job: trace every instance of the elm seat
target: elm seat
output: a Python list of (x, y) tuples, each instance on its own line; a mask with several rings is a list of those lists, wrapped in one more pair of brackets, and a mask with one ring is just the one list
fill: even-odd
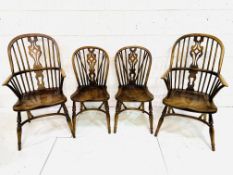
[(75, 93), (71, 96), (72, 101), (80, 102), (91, 101), (107, 101), (109, 99), (109, 95), (107, 91), (107, 88), (103, 86), (86, 86), (84, 87), (78, 88)]
[(172, 107), (184, 110), (188, 110), (188, 111), (204, 113), (208, 112), (209, 113), (213, 113), (217, 112), (217, 108), (214, 103), (214, 102), (209, 101), (209, 97), (206, 95), (205, 94), (192, 91), (185, 91), (177, 90), (173, 90), (169, 96), (165, 98), (164, 98), (163, 102), (165, 105), (172, 106)]
[(147, 88), (143, 87), (132, 86), (129, 86), (125, 87), (120, 87), (116, 95), (116, 99), (120, 101), (130, 102), (137, 101), (146, 102), (151, 101), (153, 100), (153, 96)]
[(13, 110), (16, 111), (25, 111), (37, 109), (39, 108), (52, 106), (62, 104), (60, 103), (65, 103), (67, 100), (67, 98), (63, 95), (59, 89), (43, 89), (45, 90), (40, 90), (29, 94), (25, 94), (22, 99), (18, 100), (18, 102), (13, 106)]

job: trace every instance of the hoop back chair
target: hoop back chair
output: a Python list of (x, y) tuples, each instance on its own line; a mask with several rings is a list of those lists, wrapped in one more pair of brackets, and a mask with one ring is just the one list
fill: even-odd
[[(163, 99), (164, 107), (161, 118), (159, 120), (155, 135), (157, 135), (165, 117), (172, 115), (183, 117), (186, 117), (200, 121), (208, 126), (211, 140), (212, 151), (215, 151), (214, 128), (212, 114), (217, 112), (217, 108), (213, 100), (219, 90), (228, 85), (220, 74), (222, 66), (224, 54), (224, 47), (221, 41), (216, 37), (206, 34), (200, 34), (196, 33), (194, 34), (188, 34), (181, 37), (174, 44), (172, 51), (170, 64), (169, 68), (162, 77), (166, 85), (168, 91), (167, 96)], [(175, 112), (174, 109), (178, 109), (201, 114), (199, 117), (186, 115)]]
[[(93, 46), (87, 46), (77, 49), (73, 54), (72, 59), (73, 67), (77, 82), (78, 86), (76, 90), (71, 97), (71, 99), (73, 102), (73, 111), (72, 118), (74, 138), (76, 131), (76, 117), (81, 113), (85, 111), (91, 110), (95, 110), (100, 111), (106, 114), (108, 133), (111, 133), (110, 120), (109, 107), (108, 103), (109, 95), (107, 91), (107, 87), (106, 85), (109, 67), (109, 57), (106, 51), (101, 48)], [(84, 102), (102, 102), (98, 108), (87, 108)], [(80, 110), (77, 114), (76, 109), (76, 104), (78, 101), (80, 104)]]
[[(147, 83), (151, 67), (152, 61), (152, 57), (150, 51), (143, 47), (137, 46), (129, 46), (120, 49), (115, 56), (115, 67), (119, 84), (118, 91), (116, 95), (116, 101), (117, 99), (115, 118), (114, 129), (114, 133), (118, 132), (117, 131), (118, 117), (120, 113), (126, 110), (138, 110), (149, 115), (150, 127), (150, 132), (153, 133), (153, 113), (152, 104), (153, 96), (150, 92), (147, 87)], [(138, 102), (140, 103), (139, 107), (127, 107), (124, 102)], [(146, 111), (144, 105), (147, 101), (149, 104), (149, 111)]]
[[(65, 76), (64, 72), (61, 67), (60, 57), (59, 50), (58, 46), (55, 40), (49, 36), (42, 34), (34, 34), (26, 34), (15, 37), (8, 45), (8, 53), (11, 70), (11, 74), (4, 84), (10, 88), (18, 98), (18, 102), (13, 106), (13, 110), (18, 113), (17, 120), (18, 150), (21, 150), (21, 144), (22, 126), (26, 123), (38, 118), (55, 115), (61, 115), (65, 116), (69, 126), (72, 134), (72, 125), (65, 102), (67, 100), (62, 91), (63, 83)], [(56, 113), (52, 113), (36, 116), (30, 111), (47, 107), (55, 106), (60, 104), (60, 107)], [(22, 121), (21, 116), (21, 112), (26, 112), (28, 117), (26, 120)], [(61, 112), (62, 107), (65, 113)]]

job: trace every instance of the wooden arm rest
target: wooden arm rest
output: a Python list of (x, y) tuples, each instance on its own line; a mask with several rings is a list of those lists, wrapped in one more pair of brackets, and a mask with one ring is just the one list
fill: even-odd
[(228, 87), (229, 86), (227, 82), (225, 80), (221, 74), (219, 76), (219, 80), (221, 81), (222, 85), (225, 85), (223, 86)]
[(64, 79), (66, 76), (65, 72), (61, 67), (61, 74)]
[(2, 85), (4, 86), (8, 85), (8, 84), (10, 81), (12, 77), (12, 75), (10, 75), (10, 77), (9, 75), (5, 81), (4, 81)]
[(166, 72), (162, 75), (161, 79), (164, 79), (164, 81), (167, 77), (170, 71), (170, 69), (166, 70)]

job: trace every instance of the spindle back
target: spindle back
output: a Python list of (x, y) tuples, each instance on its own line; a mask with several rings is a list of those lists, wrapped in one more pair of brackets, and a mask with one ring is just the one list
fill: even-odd
[(210, 94), (212, 91), (214, 86), (217, 82), (217, 77), (220, 73), (222, 65), (224, 54), (224, 47), (221, 41), (217, 38), (211, 35), (205, 34), (193, 33), (195, 34), (191, 34), (185, 35), (179, 38), (175, 43), (172, 50), (170, 65), (170, 72), (169, 76), (170, 80), (170, 85), (169, 85), (171, 89), (179, 89), (184, 90), (195, 91), (200, 92), (206, 94)]
[(13, 81), (16, 89), (22, 94), (31, 93), (38, 90), (57, 88), (59, 88), (61, 84), (61, 67), (59, 49), (57, 44), (55, 40), (51, 37), (47, 35), (41, 34), (34, 33), (30, 34), (26, 34), (15, 37), (8, 45), (8, 53), (12, 74), (14, 77)]
[(75, 51), (72, 57), (73, 67), (76, 77), (79, 86), (106, 86), (107, 77), (109, 68), (109, 57), (107, 53), (104, 49), (98, 47), (92, 46), (87, 46), (79, 48)]
[(116, 53), (115, 58), (115, 66), (117, 74), (118, 80), (120, 86), (134, 85), (141, 86), (146, 86), (148, 79), (151, 66), (152, 62), (152, 57), (150, 51), (143, 47), (137, 46), (130, 46), (122, 48)]

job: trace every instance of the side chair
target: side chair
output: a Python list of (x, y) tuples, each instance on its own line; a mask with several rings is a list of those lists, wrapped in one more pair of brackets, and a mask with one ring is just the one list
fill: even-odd
[[(114, 128), (114, 133), (118, 132), (117, 131), (117, 127), (119, 115), (122, 112), (128, 110), (137, 110), (147, 114), (149, 118), (150, 128), (150, 132), (153, 133), (153, 113), (152, 104), (153, 96), (147, 87), (147, 83), (151, 67), (152, 62), (152, 58), (151, 54), (149, 50), (143, 47), (137, 46), (127, 46), (129, 47), (124, 47), (117, 51), (115, 58), (115, 67), (117, 75), (119, 85), (118, 87), (118, 91), (115, 97), (117, 101), (116, 108)], [(127, 102), (135, 102), (139, 103), (139, 107), (128, 107), (125, 103)], [(149, 110), (145, 109), (145, 103), (149, 103)]]
[[(85, 111), (91, 110), (95, 110), (100, 111), (106, 114), (107, 125), (108, 133), (111, 133), (110, 118), (108, 101), (110, 97), (107, 91), (107, 87), (106, 85), (109, 67), (109, 57), (106, 51), (101, 48), (93, 46), (86, 46), (78, 49), (73, 53), (72, 59), (73, 67), (77, 82), (78, 86), (76, 91), (72, 94), (71, 99), (73, 102), (73, 111), (72, 118), (74, 137), (76, 136), (76, 117), (80, 114)], [(100, 106), (96, 108), (88, 108), (85, 103), (89, 102), (101, 102)], [(76, 113), (76, 103), (80, 103), (80, 110)]]

